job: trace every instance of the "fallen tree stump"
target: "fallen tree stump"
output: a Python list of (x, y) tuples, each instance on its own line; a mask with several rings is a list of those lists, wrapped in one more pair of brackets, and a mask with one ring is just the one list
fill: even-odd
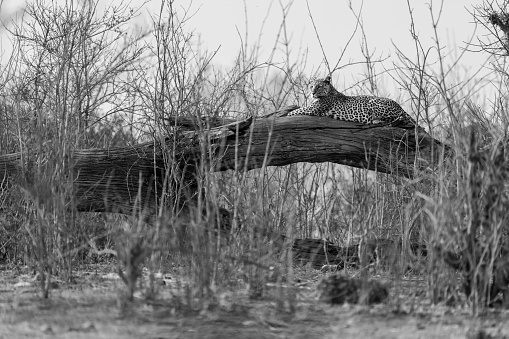
[[(320, 269), (324, 265), (335, 265), (337, 270), (343, 269), (349, 266), (358, 267), (360, 262), (360, 248), (361, 244), (354, 244), (347, 246), (338, 246), (326, 240), (309, 238), (303, 239), (295, 239), (292, 244), (291, 248), (294, 262), (305, 264), (310, 264), (313, 268)], [(379, 261), (386, 261), (390, 255), (395, 255), (395, 251), (401, 251), (401, 242), (397, 242), (390, 239), (381, 239), (364, 242), (366, 258), (370, 264)], [(414, 256), (423, 257), (427, 257), (427, 250), (425, 245), (417, 242), (409, 242), (409, 249)]]

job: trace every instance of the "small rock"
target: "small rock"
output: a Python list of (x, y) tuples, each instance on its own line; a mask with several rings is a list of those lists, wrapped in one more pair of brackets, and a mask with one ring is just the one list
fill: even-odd
[(82, 331), (86, 331), (86, 332), (95, 330), (95, 324), (89, 321), (85, 321), (81, 326)]
[(44, 333), (49, 334), (53, 333), (52, 327), (48, 324), (44, 324), (39, 327), (39, 330)]
[[(361, 294), (362, 281), (359, 279), (351, 278), (341, 274), (334, 274), (323, 278), (317, 287), (319, 294), (319, 300), (332, 304), (338, 304), (349, 303), (354, 304), (359, 302), (361, 298), (360, 292)], [(367, 280), (365, 287), (368, 294), (362, 298), (367, 304), (382, 303), (389, 295), (387, 287), (375, 280)]]
[(357, 303), (359, 298), (358, 291), (360, 286), (361, 285), (357, 286), (357, 282), (353, 279), (340, 274), (336, 274), (325, 277), (321, 281), (317, 287), (319, 294), (319, 300), (329, 303), (334, 304), (342, 304), (346, 302), (351, 303)]
[(242, 325), (248, 327), (255, 326), (256, 324), (256, 322), (252, 320), (246, 320), (242, 322)]

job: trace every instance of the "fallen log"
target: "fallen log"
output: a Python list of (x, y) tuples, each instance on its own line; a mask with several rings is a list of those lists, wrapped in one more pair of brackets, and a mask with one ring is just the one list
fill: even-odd
[[(178, 128), (178, 120), (174, 121), (174, 132), (162, 139), (137, 145), (132, 147), (76, 150), (72, 153), (71, 160), (76, 209), (82, 211), (131, 213), (135, 209), (154, 209), (164, 202), (162, 192), (171, 193), (184, 203), (191, 200), (196, 194), (199, 186), (197, 180), (200, 171), (249, 170), (266, 166), (282, 166), (300, 162), (330, 162), (412, 178), (416, 170), (433, 166), (441, 156), (444, 149), (442, 144), (428, 135), (389, 126), (369, 126), (322, 117), (301, 116), (283, 117), (272, 116), (267, 118), (250, 118), (219, 126), (206, 129), (188, 131)], [(21, 162), (21, 154), (15, 153), (0, 156), (0, 178), (9, 181), (19, 179), (30, 166)], [(168, 192), (168, 188), (163, 186), (168, 175), (181, 186), (172, 188), (175, 192)]]

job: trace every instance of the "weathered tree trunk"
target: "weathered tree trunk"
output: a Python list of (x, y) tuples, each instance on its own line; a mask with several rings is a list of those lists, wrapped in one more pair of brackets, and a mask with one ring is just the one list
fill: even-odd
[[(425, 168), (435, 163), (443, 150), (442, 144), (427, 135), (416, 136), (415, 132), (387, 126), (369, 126), (326, 118), (303, 116), (249, 119), (226, 125), (198, 131), (178, 131), (166, 137), (164, 143), (151, 142), (124, 148), (76, 150), (74, 154), (74, 175), (76, 206), (77, 210), (103, 212), (108, 211), (130, 213), (136, 201), (138, 207), (154, 207), (161, 195), (164, 179), (169, 170), (187, 189), (174, 194), (184, 195), (181, 200), (185, 202), (196, 190), (196, 174), (201, 166), (214, 171), (254, 169), (264, 166), (282, 166), (299, 162), (330, 162), (382, 172), (411, 178), (417, 168)], [(0, 156), (0, 177), (15, 181), (22, 172), (20, 153)]]

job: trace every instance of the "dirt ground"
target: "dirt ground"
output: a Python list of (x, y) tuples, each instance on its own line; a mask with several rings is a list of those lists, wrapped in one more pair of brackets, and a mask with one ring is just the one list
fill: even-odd
[[(0, 338), (225, 338), (462, 338), (509, 338), (509, 312), (505, 310), (490, 310), (476, 318), (471, 317), (468, 305), (464, 302), (452, 307), (443, 305), (431, 306), (427, 300), (425, 280), (421, 277), (406, 277), (398, 284), (393, 284), (390, 290), (391, 295), (386, 303), (372, 306), (347, 305), (331, 306), (317, 300), (316, 284), (324, 274), (313, 269), (301, 270), (298, 284), (286, 285), (267, 284), (266, 296), (258, 300), (249, 300), (246, 287), (228, 291), (217, 291), (217, 302), (199, 310), (193, 310), (187, 306), (179, 306), (175, 298), (181, 285), (177, 277), (168, 275), (158, 276), (157, 282), (158, 294), (153, 302), (138, 295), (132, 303), (121, 302), (117, 296), (123, 284), (112, 271), (111, 267), (79, 272), (73, 285), (55, 281), (49, 300), (40, 299), (38, 284), (33, 275), (25, 274), (0, 266)], [(296, 295), (295, 302), (290, 304), (286, 295)]]

